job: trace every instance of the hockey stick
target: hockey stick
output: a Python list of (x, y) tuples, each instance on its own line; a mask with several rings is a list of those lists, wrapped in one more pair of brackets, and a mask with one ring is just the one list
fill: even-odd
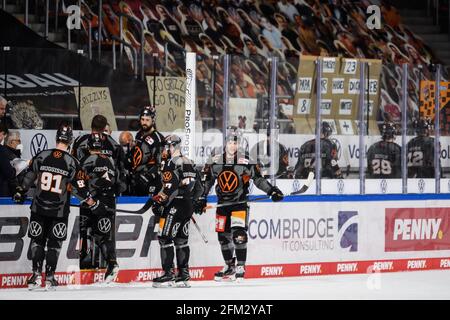
[[(124, 213), (139, 214), (143, 214), (149, 210), (153, 204), (154, 202), (152, 198), (149, 198), (142, 208), (139, 209), (134, 211), (132, 210), (128, 210), (117, 208), (111, 211)], [(70, 206), (80, 208), (82, 207), (79, 205), (71, 204)]]
[(192, 215), (191, 220), (193, 221), (194, 225), (201, 236), (204, 242), (207, 243), (208, 243), (208, 241), (206, 237), (202, 232), (196, 221)]
[[(272, 196), (266, 195), (268, 196), (263, 196), (251, 199), (252, 200), (229, 203), (225, 203), (219, 204), (216, 206), (212, 206), (210, 205), (206, 207), (206, 209), (210, 209), (239, 204), (250, 202), (253, 202), (265, 200), (270, 198)], [(291, 196), (301, 194), (307, 191), (312, 182), (314, 178), (314, 172), (310, 171), (304, 185), (297, 191), (291, 193), (287, 196)]]

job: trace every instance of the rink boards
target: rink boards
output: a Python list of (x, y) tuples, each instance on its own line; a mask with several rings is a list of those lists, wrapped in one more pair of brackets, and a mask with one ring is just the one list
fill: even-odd
[[(246, 277), (253, 278), (340, 274), (410, 271), (450, 268), (450, 200), (447, 194), (418, 194), (419, 195), (303, 196), (289, 197), (281, 203), (263, 202), (251, 203), (248, 231), (249, 238)], [(148, 281), (160, 274), (159, 246), (154, 228), (154, 217), (150, 211), (142, 215), (118, 214), (116, 221), (117, 254), (120, 267), (118, 282), (137, 282)], [(0, 288), (13, 288), (24, 287), (31, 268), (29, 247), (30, 242), (26, 234), (29, 223), (29, 205), (14, 205), (3, 199), (0, 206)], [(191, 250), (190, 266), (192, 279), (197, 280), (212, 280), (214, 272), (222, 268), (223, 263), (215, 227), (215, 210), (208, 210), (204, 215), (194, 217), (209, 242), (205, 243), (191, 223), (189, 243)], [(62, 248), (57, 270), (58, 281), (62, 284), (80, 285), (102, 281), (104, 270), (79, 272), (78, 263), (78, 209), (72, 208), (67, 236)], [(136, 211), (144, 204), (145, 198), (119, 198), (119, 208)]]

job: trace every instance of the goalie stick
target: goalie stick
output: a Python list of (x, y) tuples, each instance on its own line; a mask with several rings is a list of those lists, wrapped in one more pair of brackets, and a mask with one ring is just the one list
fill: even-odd
[[(243, 201), (231, 203), (225, 203), (219, 204), (215, 206), (207, 206), (206, 209), (209, 209), (222, 207), (227, 206), (244, 203), (249, 202), (253, 202), (265, 200), (270, 198), (270, 196), (268, 195), (266, 196), (257, 197), (247, 201)], [(314, 178), (314, 172), (310, 171), (308, 175), (307, 179), (304, 184), (298, 191), (290, 193), (288, 196), (291, 196), (301, 194), (307, 191), (312, 182)]]

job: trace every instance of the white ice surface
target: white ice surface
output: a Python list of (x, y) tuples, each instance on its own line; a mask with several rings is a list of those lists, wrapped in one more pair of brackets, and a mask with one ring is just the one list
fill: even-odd
[(376, 274), (343, 275), (254, 279), (247, 279), (240, 283), (220, 283), (212, 281), (191, 281), (192, 288), (151, 288), (151, 282), (142, 283), (112, 284), (107, 287), (98, 284), (74, 287), (63, 286), (52, 292), (38, 291), (30, 292), (26, 289), (8, 289), (0, 290), (0, 300), (13, 299), (33, 299), (42, 300), (46, 299), (65, 300), (125, 299), (139, 300), (143, 299), (156, 300), (162, 299), (177, 300), (238, 300), (242, 299), (261, 300), (275, 300), (342, 299), (435, 299), (450, 299), (450, 270), (441, 270), (439, 271), (404, 272)]

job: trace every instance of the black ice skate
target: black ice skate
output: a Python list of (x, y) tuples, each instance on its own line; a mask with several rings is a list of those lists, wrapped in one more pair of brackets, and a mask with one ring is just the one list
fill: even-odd
[(30, 291), (35, 290), (42, 287), (42, 279), (41, 272), (35, 271), (33, 273), (27, 281), (28, 288)]
[(179, 270), (178, 274), (175, 278), (175, 286), (178, 287), (186, 287), (186, 288), (190, 287), (190, 286), (189, 282), (190, 278), (189, 272), (187, 268), (183, 268)]
[(107, 269), (105, 274), (105, 278), (104, 282), (106, 283), (110, 283), (116, 280), (117, 276), (119, 272), (119, 267), (117, 263), (110, 263), (109, 265), (108, 263)]
[(153, 279), (153, 287), (157, 288), (166, 287), (172, 287), (175, 285), (174, 280), (175, 282), (175, 277), (172, 271), (168, 271), (170, 272), (166, 272), (161, 276)]
[(47, 291), (51, 291), (56, 290), (57, 285), (58, 287), (58, 283), (56, 280), (54, 276), (54, 272), (52, 271), (47, 271), (46, 275), (45, 286), (45, 290)]
[(233, 260), (231, 262), (226, 264), (221, 271), (215, 273), (214, 281), (234, 281), (235, 279), (235, 272), (236, 274), (235, 267), (235, 258), (233, 258)]
[(243, 265), (239, 265), (236, 267), (236, 271), (235, 276), (237, 282), (239, 282), (243, 281), (245, 273), (245, 266)]

